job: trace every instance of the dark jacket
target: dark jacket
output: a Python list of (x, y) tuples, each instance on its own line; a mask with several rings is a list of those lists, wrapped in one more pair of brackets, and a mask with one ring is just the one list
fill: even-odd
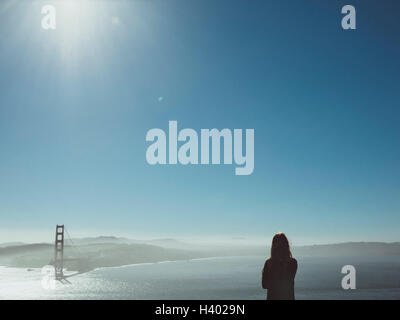
[(268, 259), (265, 263), (262, 273), (262, 287), (268, 290), (267, 295), (267, 300), (295, 300), (294, 291), (294, 279), (296, 274), (297, 268), (297, 262), (295, 258), (290, 258), (287, 260), (276, 260)]

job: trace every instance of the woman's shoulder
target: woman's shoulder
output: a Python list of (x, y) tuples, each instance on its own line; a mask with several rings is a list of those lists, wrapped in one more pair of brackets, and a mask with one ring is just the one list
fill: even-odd
[(273, 259), (269, 258), (265, 261), (264, 267), (266, 267), (271, 268), (272, 266), (272, 260)]
[(297, 265), (297, 260), (295, 258), (291, 257), (289, 260), (289, 263), (295, 265)]

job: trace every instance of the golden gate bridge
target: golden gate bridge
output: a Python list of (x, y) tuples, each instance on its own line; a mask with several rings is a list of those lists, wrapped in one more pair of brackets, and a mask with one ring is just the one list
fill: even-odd
[[(65, 240), (69, 241), (68, 247), (77, 248), (73, 242), (67, 230), (64, 225), (56, 225), (55, 241), (54, 252), (54, 271), (55, 279), (61, 281), (66, 279), (66, 276), (64, 274), (64, 262), (71, 261), (78, 261), (83, 260), (78, 258), (65, 258), (64, 253), (65, 246), (66, 241)], [(65, 237), (67, 234), (67, 240)]]

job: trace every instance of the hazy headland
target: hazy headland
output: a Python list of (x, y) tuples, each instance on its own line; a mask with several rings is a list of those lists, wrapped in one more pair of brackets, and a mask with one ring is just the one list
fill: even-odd
[[(267, 256), (270, 248), (264, 245), (233, 243), (209, 244), (189, 243), (171, 239), (159, 239), (143, 241), (109, 236), (74, 239), (72, 244), (66, 244), (64, 250), (65, 268), (72, 271), (84, 272), (103, 267), (113, 267), (125, 265), (166, 261), (178, 261), (199, 258), (234, 256)], [(368, 257), (391, 256), (400, 256), (400, 242), (391, 243), (375, 242), (348, 242), (344, 243), (293, 247), (293, 253), (295, 257), (307, 256), (326, 257), (364, 256)], [(39, 268), (53, 263), (54, 247), (53, 243), (37, 243), (29, 244), (17, 242), (0, 244), (0, 265), (9, 267), (28, 268)]]

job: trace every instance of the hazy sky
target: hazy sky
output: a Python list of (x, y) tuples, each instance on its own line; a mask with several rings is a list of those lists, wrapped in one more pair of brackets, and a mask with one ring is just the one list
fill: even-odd
[[(139, 1), (82, 0), (68, 5), (63, 1), (0, 1), (0, 241), (48, 237), (57, 223), (67, 224), (71, 235), (116, 234), (135, 237), (152, 236), (219, 236), (268, 237), (278, 231), (285, 231), (294, 243), (357, 240), (399, 241), (400, 219), (400, 128), (400, 82), (399, 1), (350, 1), (357, 9), (357, 30), (345, 31), (341, 28), (341, 9), (348, 1), (143, 0)], [(149, 166), (146, 161), (146, 131), (158, 127), (167, 131), (169, 120), (177, 120), (179, 129), (224, 128), (255, 128), (255, 170), (251, 176), (234, 176), (234, 165), (194, 166)], [(54, 3), (57, 9), (57, 30), (47, 31), (41, 29), (41, 5)]]

